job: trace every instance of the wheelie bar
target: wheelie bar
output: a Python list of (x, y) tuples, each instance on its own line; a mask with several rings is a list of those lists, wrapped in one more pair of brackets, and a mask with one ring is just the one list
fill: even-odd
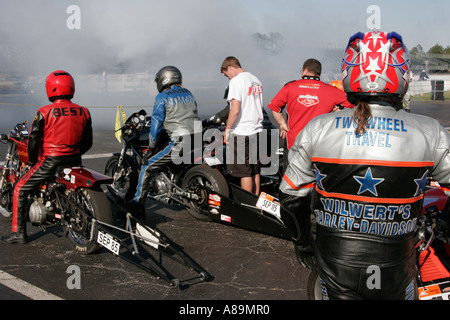
[[(203, 269), (174, 243), (167, 238), (160, 232), (153, 229), (141, 223), (129, 213), (126, 214), (126, 225), (125, 229), (93, 219), (92, 224), (90, 240), (106, 248), (116, 256), (126, 261), (151, 274), (156, 278), (164, 280), (174, 287), (191, 284), (195, 281), (200, 282), (206, 281), (208, 277), (207, 272)], [(197, 275), (183, 280), (173, 276), (163, 264), (163, 257), (176, 264), (188, 268)], [(151, 254), (151, 251), (159, 254), (158, 258)], [(171, 267), (176, 267), (173, 263)]]

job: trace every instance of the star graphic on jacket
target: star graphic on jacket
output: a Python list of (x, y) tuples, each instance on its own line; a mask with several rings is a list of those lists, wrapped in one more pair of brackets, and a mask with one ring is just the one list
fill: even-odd
[(370, 166), (366, 172), (366, 173), (364, 177), (358, 176), (354, 176), (355, 180), (359, 183), (360, 183), (360, 187), (358, 191), (358, 194), (362, 194), (363, 192), (368, 191), (372, 193), (373, 195), (378, 196), (377, 189), (376, 191), (376, 186), (385, 180), (384, 178), (373, 178)]
[(322, 190), (326, 190), (325, 189), (322, 184), (322, 180), (326, 177), (327, 177), (327, 175), (320, 173), (320, 172), (316, 165), (314, 164), (315, 169), (313, 169), (313, 170), (315, 174), (317, 187)]
[(427, 178), (429, 170), (427, 170), (422, 176), (422, 177), (418, 179), (414, 179), (414, 181), (417, 185), (417, 188), (415, 193), (414, 196), (417, 196), (423, 193), (428, 179)]

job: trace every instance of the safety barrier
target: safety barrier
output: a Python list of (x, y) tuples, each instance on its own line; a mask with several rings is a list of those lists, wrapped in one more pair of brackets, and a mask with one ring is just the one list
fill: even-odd
[(450, 80), (432, 79), (423, 81), (413, 80), (410, 84), (409, 89), (409, 93), (413, 96), (422, 96), (427, 93), (431, 93), (431, 100), (444, 100), (444, 92), (450, 90)]

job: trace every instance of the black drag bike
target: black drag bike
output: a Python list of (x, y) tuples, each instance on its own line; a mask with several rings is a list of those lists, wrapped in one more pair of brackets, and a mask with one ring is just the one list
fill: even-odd
[[(176, 164), (172, 163), (160, 171), (154, 173), (150, 185), (149, 198), (168, 204), (174, 202), (184, 206), (192, 216), (200, 220), (211, 220), (212, 203), (218, 194), (220, 198), (228, 198), (233, 196), (233, 191), (239, 183), (227, 173), (226, 164), (225, 148), (222, 137), (224, 128), (222, 121), (210, 119), (203, 121), (203, 130), (198, 149), (192, 150), (193, 158), (191, 163)], [(132, 200), (135, 194), (138, 181), (142, 158), (148, 149), (148, 138), (151, 117), (147, 117), (144, 109), (132, 114), (125, 122), (123, 127), (119, 129), (124, 142), (121, 152), (115, 154), (107, 161), (104, 173), (113, 178), (113, 182), (107, 186), (109, 192), (115, 199), (126, 202)], [(276, 171), (269, 175), (261, 175), (261, 189), (270, 193), (277, 192), (281, 176), (277, 161)], [(269, 163), (272, 159), (269, 153), (264, 163)], [(270, 122), (270, 129), (274, 128)]]
[[(229, 196), (228, 184), (222, 173), (207, 164), (197, 163), (177, 165), (173, 163), (167, 166), (161, 171), (156, 172), (151, 178), (151, 188), (149, 194), (149, 198), (168, 204), (174, 202), (186, 206), (187, 210), (196, 218), (204, 220), (207, 216), (208, 194), (207, 189), (214, 190), (225, 196)], [(107, 186), (108, 190), (113, 197), (121, 201), (129, 201), (134, 197), (138, 181), (142, 158), (148, 149), (148, 139), (150, 120), (145, 111), (142, 110), (133, 114), (125, 121), (124, 126), (120, 129), (124, 142), (121, 152), (115, 154), (107, 161), (104, 173), (113, 178), (113, 182)]]

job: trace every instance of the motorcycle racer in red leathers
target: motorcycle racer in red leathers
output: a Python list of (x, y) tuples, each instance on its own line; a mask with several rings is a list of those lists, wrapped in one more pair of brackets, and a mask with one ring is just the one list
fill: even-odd
[(28, 194), (36, 188), (47, 178), (54, 174), (56, 167), (63, 165), (70, 165), (75, 166), (81, 164), (81, 155), (91, 148), (93, 139), (92, 132), (92, 123), (90, 113), (88, 109), (71, 102), (75, 91), (75, 84), (72, 76), (65, 71), (59, 70), (51, 73), (46, 80), (46, 89), (47, 95), (52, 104), (39, 108), (30, 128), (28, 143), (29, 170), (15, 185), (13, 196), (12, 233), (0, 239), (5, 243), (25, 243), (29, 240), (26, 233)]
[[(349, 40), (342, 66), (343, 85), (348, 99), (356, 108), (319, 116), (308, 123), (297, 138), (289, 153), (289, 165), (280, 186), (280, 201), (282, 205), (282, 220), (292, 233), (297, 257), (304, 266), (315, 268), (324, 284), (323, 299), (417, 299), (416, 264), (414, 245), (414, 231), (422, 205), (425, 186), (430, 176), (438, 181), (450, 196), (450, 134), (435, 119), (406, 112), (402, 109), (402, 99), (408, 87), (410, 68), (409, 54), (400, 35), (394, 32), (388, 33), (375, 31), (366, 33), (357, 33)], [(310, 207), (315, 215), (316, 226), (315, 239), (311, 236), (310, 223)]]

